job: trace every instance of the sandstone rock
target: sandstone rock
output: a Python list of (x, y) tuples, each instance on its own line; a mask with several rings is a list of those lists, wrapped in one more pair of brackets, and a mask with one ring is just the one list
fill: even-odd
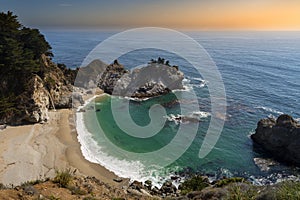
[(48, 114), (48, 110), (50, 102), (49, 97), (49, 93), (44, 87), (43, 81), (42, 80), (39, 76), (35, 75), (28, 81), (28, 87), (27, 91), (25, 91), (20, 99), (20, 103), (19, 108), (20, 112), (19, 114), (14, 116), (13, 118), (14, 124), (20, 124), (24, 122), (35, 123), (43, 121), (47, 121), (49, 117)]
[(284, 161), (288, 163), (293, 164), (300, 166), (300, 125), (289, 115), (284, 114), (279, 116), (277, 120), (273, 119), (274, 118), (263, 119), (259, 121), (256, 130), (255, 134), (251, 135), (252, 140), (259, 145), (273, 156), (280, 161)]

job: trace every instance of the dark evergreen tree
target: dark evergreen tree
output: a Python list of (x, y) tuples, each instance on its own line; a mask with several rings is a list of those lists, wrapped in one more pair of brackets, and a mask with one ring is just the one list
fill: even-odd
[(0, 114), (4, 114), (7, 110), (15, 108), (17, 103), (17, 96), (25, 90), (27, 80), (34, 74), (37, 74), (43, 72), (41, 58), (42, 54), (52, 56), (51, 47), (42, 34), (36, 29), (32, 29), (24, 27), (20, 24), (16, 15), (9, 11), (7, 13), (1, 12), (0, 15), (0, 105)]

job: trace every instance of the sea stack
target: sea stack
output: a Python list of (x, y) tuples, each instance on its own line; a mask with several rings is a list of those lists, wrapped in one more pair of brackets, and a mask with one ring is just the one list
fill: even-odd
[(300, 124), (290, 116), (285, 114), (279, 116), (276, 121), (274, 118), (261, 119), (258, 123), (255, 132), (255, 134), (251, 135), (252, 140), (259, 145), (265, 150), (270, 153), (273, 157), (280, 161), (295, 165), (300, 166)]
[(182, 81), (185, 75), (176, 67), (171, 66), (164, 63), (152, 62), (147, 64), (147, 66), (132, 70), (133, 71), (126, 70), (116, 59), (113, 64), (107, 66), (103, 73), (99, 75), (98, 87), (108, 94), (119, 96), (123, 96), (137, 98), (146, 98), (158, 96), (166, 94), (173, 90), (178, 89), (183, 89)]

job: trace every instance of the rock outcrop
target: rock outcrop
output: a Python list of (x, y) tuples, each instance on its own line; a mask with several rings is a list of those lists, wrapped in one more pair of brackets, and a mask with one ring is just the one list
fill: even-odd
[(49, 97), (52, 102), (51, 103), (52, 108), (54, 104), (56, 109), (57, 108), (71, 108), (72, 106), (72, 86), (65, 76), (64, 71), (57, 67), (57, 65), (50, 60), (49, 57), (43, 56), (42, 59), (44, 61), (44, 65), (46, 69), (46, 71), (43, 76), (44, 86), (48, 91), (49, 93)]
[(118, 96), (123, 96), (137, 98), (146, 98), (153, 97), (169, 93), (171, 91), (177, 89), (183, 89), (182, 81), (185, 75), (175, 67), (170, 66), (165, 64), (157, 63), (149, 63), (147, 66), (129, 71), (125, 69), (123, 65), (119, 64), (116, 59), (113, 64), (107, 66), (104, 72), (100, 74), (100, 77), (98, 83), (98, 87), (102, 89), (106, 93)]
[(95, 88), (97, 87), (97, 83), (99, 79), (99, 74), (102, 74), (105, 70), (107, 67), (109, 65), (97, 59), (95, 60), (94, 60), (89, 64), (87, 66), (81, 67), (77, 74), (74, 86), (88, 89)]
[(259, 145), (265, 150), (271, 154), (280, 161), (282, 161), (299, 166), (300, 166), (300, 124), (289, 115), (284, 114), (279, 116), (277, 120), (273, 118), (263, 119), (258, 122), (255, 134), (251, 135), (252, 140)]

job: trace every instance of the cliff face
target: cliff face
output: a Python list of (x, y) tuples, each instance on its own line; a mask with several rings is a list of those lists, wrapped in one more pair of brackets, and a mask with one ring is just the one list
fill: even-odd
[(31, 122), (34, 123), (48, 120), (48, 111), (50, 99), (49, 98), (49, 93), (44, 86), (43, 80), (39, 77), (40, 76), (34, 75), (29, 82), (29, 88), (31, 88), (31, 90), (27, 91), (27, 95), (29, 96), (29, 102), (24, 101), (19, 103), (27, 105), (26, 109), (25, 110), (25, 114), (22, 118), (22, 116), (18, 117), (19, 118), (14, 121), (20, 123), (23, 121)]
[(98, 86), (107, 93), (119, 96), (124, 96), (138, 98), (145, 98), (157, 96), (162, 95), (168, 93), (172, 90), (177, 89), (183, 89), (182, 81), (184, 77), (184, 74), (176, 68), (168, 65), (155, 63), (151, 63), (144, 67), (130, 71), (126, 70), (123, 65), (119, 64), (118, 61), (114, 61), (114, 63), (108, 66), (105, 70), (100, 76), (98, 83)]
[[(70, 108), (72, 105), (72, 85), (67, 81), (63, 72), (56, 64), (51, 61), (49, 57), (42, 55), (42, 61), (41, 68), (44, 70), (38, 74), (32, 74), (27, 77), (16, 77), (16, 79), (22, 79), (21, 83), (25, 82), (24, 86), (22, 86), (23, 90), (21, 91), (14, 91), (17, 95), (15, 100), (16, 104), (13, 110), (0, 114), (0, 124), (10, 124), (15, 125), (27, 123), (35, 123), (49, 120), (48, 119), (48, 109), (59, 108)], [(23, 81), (24, 78), (27, 81)], [(12, 82), (7, 84), (13, 84)]]
[[(44, 86), (49, 92), (49, 96), (53, 102), (55, 108), (70, 108), (72, 105), (72, 101), (71, 97), (72, 93), (72, 87), (71, 83), (67, 80), (65, 75), (63, 71), (59, 68), (58, 69), (57, 65), (50, 60), (49, 57), (43, 56), (42, 55), (42, 59), (45, 67), (44, 79), (43, 77)], [(53, 108), (53, 105), (49, 105), (52, 106)]]
[(277, 120), (273, 119), (274, 118), (263, 119), (259, 121), (256, 130), (255, 134), (251, 135), (252, 140), (279, 160), (282, 161), (300, 166), (300, 124), (290, 116), (285, 114), (280, 116), (279, 116)]

